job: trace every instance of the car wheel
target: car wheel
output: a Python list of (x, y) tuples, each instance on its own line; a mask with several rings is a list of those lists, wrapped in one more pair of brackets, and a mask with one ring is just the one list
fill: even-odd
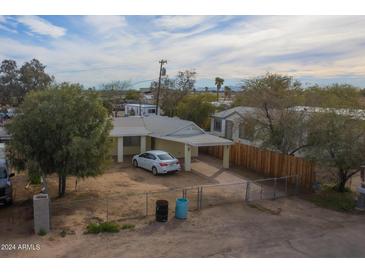
[(156, 167), (152, 167), (152, 172), (154, 176), (157, 176), (158, 174), (157, 168)]
[(138, 163), (137, 160), (133, 160), (133, 165), (134, 167), (138, 167)]

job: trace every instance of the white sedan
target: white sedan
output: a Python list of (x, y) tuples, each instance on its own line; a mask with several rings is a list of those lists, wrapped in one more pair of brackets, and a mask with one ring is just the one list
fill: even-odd
[(172, 155), (164, 151), (158, 150), (152, 150), (141, 154), (133, 156), (132, 160), (133, 166), (143, 168), (152, 171), (153, 175), (164, 174), (174, 172), (181, 170), (180, 162)]

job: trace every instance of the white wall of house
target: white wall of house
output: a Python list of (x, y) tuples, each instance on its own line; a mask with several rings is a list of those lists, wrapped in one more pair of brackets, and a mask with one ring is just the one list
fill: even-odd
[[(155, 145), (154, 149), (159, 150), (163, 150), (169, 152), (178, 158), (183, 158), (184, 156), (184, 150), (185, 152), (184, 144), (182, 143), (167, 140), (156, 138), (155, 139)], [(193, 157), (197, 157), (198, 155), (198, 147), (195, 147), (191, 146), (191, 156)]]
[[(226, 129), (227, 125), (227, 121), (229, 121), (233, 122), (232, 133), (231, 135), (233, 140), (235, 140), (239, 138), (239, 125), (242, 118), (237, 114), (233, 114), (226, 119), (217, 118), (213, 117), (211, 119), (210, 130), (212, 134), (222, 137), (227, 138)], [(219, 121), (220, 119), (221, 123), (221, 130), (217, 130), (215, 127), (215, 121)]]
[[(156, 107), (153, 105), (146, 105), (140, 104), (142, 105), (136, 104), (126, 104), (125, 107), (125, 115), (127, 115), (132, 116), (130, 115), (139, 116), (143, 116), (154, 115), (155, 113)], [(133, 113), (135, 114), (132, 114)]]
[[(112, 139), (112, 156), (118, 157), (118, 151), (122, 153), (122, 156), (129, 156), (153, 149), (157, 150), (163, 150), (169, 152), (178, 158), (184, 158), (184, 144), (167, 140), (155, 138), (155, 144), (154, 148), (151, 147), (151, 138), (153, 137), (147, 136), (143, 136), (136, 138), (140, 138), (140, 143), (138, 144), (127, 145), (126, 140), (130, 137), (122, 137), (118, 138), (116, 137)], [(198, 157), (198, 147), (191, 147), (191, 157)], [(123, 161), (123, 157), (119, 156), (119, 160)]]
[[(211, 117), (211, 124), (210, 133), (217, 136), (222, 137), (226, 136), (225, 135), (225, 130), (226, 124), (225, 119), (215, 118), (216, 117)], [(221, 125), (220, 130), (217, 129), (215, 125), (216, 121), (217, 122), (220, 121)]]
[[(226, 129), (227, 121), (231, 121), (233, 124), (231, 138), (234, 141), (238, 141), (244, 144), (253, 145), (258, 145), (261, 143), (257, 141), (253, 141), (243, 138), (241, 138), (240, 133), (240, 127), (242, 123), (244, 118), (243, 118), (239, 115), (236, 113), (224, 119), (211, 117), (211, 122), (210, 129), (210, 133), (220, 137), (226, 138), (230, 137), (226, 135)], [(215, 130), (214, 126), (215, 120), (215, 119), (223, 121), (221, 123), (221, 130), (219, 131)]]

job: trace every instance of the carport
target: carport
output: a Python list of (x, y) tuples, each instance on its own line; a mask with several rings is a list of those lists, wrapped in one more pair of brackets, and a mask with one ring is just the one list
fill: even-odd
[(192, 147), (197, 147), (197, 148), (201, 147), (218, 146), (223, 146), (223, 168), (229, 168), (230, 146), (234, 143), (230, 140), (222, 138), (207, 133), (192, 136), (180, 137), (160, 137), (160, 138), (171, 141), (177, 142), (184, 143), (184, 165), (185, 171), (191, 171), (191, 162), (192, 154), (191, 156)]
[(114, 118), (113, 123), (114, 127), (109, 135), (116, 141), (114, 152), (117, 157), (118, 162), (123, 162), (125, 155), (131, 155), (141, 153), (147, 150), (151, 150), (156, 149), (165, 150), (173, 154), (179, 158), (184, 157), (184, 167), (186, 171), (191, 171), (191, 159), (193, 155), (197, 156), (199, 147), (214, 146), (223, 146), (223, 168), (229, 168), (229, 161), (230, 145), (234, 143), (230, 140), (215, 136), (207, 133), (193, 122), (176, 118), (172, 118), (164, 116), (154, 115), (153, 116), (143, 117), (138, 116)]

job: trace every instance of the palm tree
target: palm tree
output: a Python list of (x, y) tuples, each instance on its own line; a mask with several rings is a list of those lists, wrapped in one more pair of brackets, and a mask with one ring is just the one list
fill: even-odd
[(224, 86), (224, 99), (225, 101), (227, 97), (230, 98), (231, 98), (231, 91), (232, 91), (230, 87), (226, 86)]
[(217, 103), (219, 100), (219, 93), (220, 89), (222, 86), (224, 82), (224, 79), (219, 77), (216, 77), (215, 80), (215, 84), (217, 87)]

